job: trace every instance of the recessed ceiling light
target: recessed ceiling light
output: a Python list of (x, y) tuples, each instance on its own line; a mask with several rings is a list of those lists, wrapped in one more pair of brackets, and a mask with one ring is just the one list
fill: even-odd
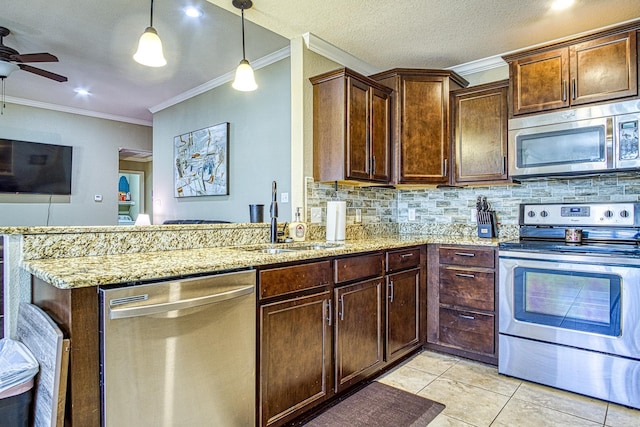
[(184, 8), (184, 13), (188, 16), (194, 18), (200, 17), (202, 15), (202, 11), (196, 7), (192, 6), (191, 6)]
[(554, 10), (562, 10), (566, 9), (570, 7), (574, 4), (575, 0), (554, 0), (552, 3), (551, 8)]
[(79, 95), (82, 96), (89, 96), (90, 94), (90, 92), (88, 90), (80, 88), (77, 88), (73, 90)]

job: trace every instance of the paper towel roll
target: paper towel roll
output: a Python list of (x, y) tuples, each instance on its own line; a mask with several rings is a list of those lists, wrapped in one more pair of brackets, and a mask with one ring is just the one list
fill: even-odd
[(342, 241), (345, 239), (346, 219), (346, 202), (342, 201), (327, 201), (326, 241)]

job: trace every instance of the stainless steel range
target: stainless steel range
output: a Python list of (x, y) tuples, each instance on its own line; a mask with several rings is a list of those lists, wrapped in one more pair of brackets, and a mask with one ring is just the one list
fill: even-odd
[(640, 409), (640, 203), (583, 203), (579, 204), (524, 204), (520, 206), (520, 238), (516, 241), (501, 243), (499, 250), (499, 372), (508, 375), (595, 397)]

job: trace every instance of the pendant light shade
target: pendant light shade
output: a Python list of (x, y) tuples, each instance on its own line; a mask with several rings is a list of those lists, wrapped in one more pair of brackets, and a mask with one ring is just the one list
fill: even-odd
[(135, 61), (143, 65), (151, 67), (160, 67), (165, 66), (167, 62), (163, 54), (162, 43), (153, 25), (153, 0), (151, 0), (150, 26), (145, 29), (144, 33), (140, 37), (137, 50), (133, 57)]
[(252, 0), (233, 0), (232, 3), (235, 7), (241, 9), (242, 21), (242, 38), (243, 58), (236, 70), (235, 78), (232, 87), (237, 90), (242, 91), (252, 91), (256, 90), (258, 86), (255, 81), (254, 72), (249, 62), (246, 58), (245, 51), (244, 10), (252, 7)]
[(19, 66), (13, 63), (5, 61), (0, 61), (0, 78), (5, 78), (9, 76), (12, 72), (18, 70)]

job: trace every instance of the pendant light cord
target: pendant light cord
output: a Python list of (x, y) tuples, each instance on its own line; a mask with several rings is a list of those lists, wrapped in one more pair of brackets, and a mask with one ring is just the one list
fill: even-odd
[(151, 0), (151, 4), (150, 17), (150, 27), (153, 27), (153, 0)]
[(3, 115), (4, 109), (6, 108), (5, 99), (5, 77), (3, 77), (1, 78), (2, 82), (1, 84), (2, 88), (1, 89), (2, 93), (2, 97), (1, 102), (2, 104), (0, 108), (0, 115)]
[(245, 49), (245, 36), (244, 17), (244, 7), (241, 8), (242, 24), (242, 42), (243, 56), (243, 60), (246, 60)]

